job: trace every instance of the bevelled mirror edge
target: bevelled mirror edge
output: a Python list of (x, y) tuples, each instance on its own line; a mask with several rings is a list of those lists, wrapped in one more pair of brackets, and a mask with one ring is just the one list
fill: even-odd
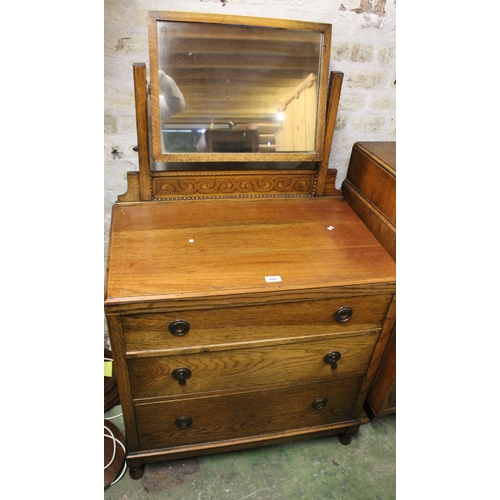
[[(160, 11), (148, 11), (150, 66), (151, 129), (151, 143), (153, 162), (159, 162), (298, 162), (305, 161), (314, 162), (321, 161), (324, 153), (324, 142), (330, 57), (331, 35), (332, 28), (330, 24), (257, 17)], [(283, 151), (263, 152), (252, 150), (253, 152), (166, 152), (162, 150), (162, 143), (160, 113), (159, 60), (158, 35), (158, 22), (164, 21), (202, 23), (243, 26), (249, 28), (257, 27), (262, 28), (279, 28), (307, 33), (317, 33), (321, 35), (321, 46), (319, 50), (318, 71), (318, 85), (316, 107), (316, 126), (313, 151)]]

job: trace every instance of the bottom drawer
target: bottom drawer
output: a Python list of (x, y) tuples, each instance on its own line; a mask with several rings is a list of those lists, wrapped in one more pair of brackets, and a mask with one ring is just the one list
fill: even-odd
[(349, 418), (363, 379), (362, 377), (335, 382), (321, 382), (299, 387), (284, 387), (258, 391), (235, 393), (197, 398), (189, 398), (160, 402), (136, 404), (135, 409), (137, 427), (141, 449), (157, 449), (250, 437), (341, 422)]

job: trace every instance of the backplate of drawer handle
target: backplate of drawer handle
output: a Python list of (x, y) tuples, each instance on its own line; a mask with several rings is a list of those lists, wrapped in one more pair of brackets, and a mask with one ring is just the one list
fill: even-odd
[(191, 418), (187, 416), (182, 416), (178, 418), (177, 418), (175, 422), (176, 426), (181, 429), (186, 429), (191, 426), (193, 422), (192, 418)]
[(341, 353), (337, 351), (333, 351), (324, 356), (324, 361), (326, 364), (330, 364), (332, 369), (336, 369), (337, 367), (337, 362), (341, 357)]
[(347, 306), (342, 306), (344, 307), (341, 307), (336, 311), (334, 315), (334, 319), (338, 322), (342, 323), (346, 322), (350, 320), (353, 314), (353, 310), (352, 308)]
[(188, 333), (190, 326), (188, 322), (184, 320), (180, 319), (174, 321), (169, 324), (168, 329), (171, 334), (177, 336), (182, 336)]
[(191, 376), (191, 372), (192, 371), (187, 368), (178, 368), (174, 370), (173, 369), (172, 376), (173, 378), (178, 381), (179, 385), (186, 385), (186, 380), (190, 378)]
[(317, 398), (311, 405), (313, 409), (317, 410), (321, 410), (322, 409), (326, 406), (327, 402), (327, 399), (325, 398)]

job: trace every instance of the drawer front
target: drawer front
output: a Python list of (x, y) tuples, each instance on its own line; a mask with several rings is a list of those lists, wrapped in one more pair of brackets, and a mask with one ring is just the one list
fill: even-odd
[(333, 336), (328, 340), (300, 342), (272, 346), (235, 349), (197, 354), (132, 359), (128, 361), (133, 399), (172, 396), (210, 391), (246, 388), (256, 388), (260, 386), (293, 382), (302, 383), (319, 379), (330, 381), (363, 376), (369, 364), (378, 335), (378, 330), (348, 337)]
[(270, 434), (277, 432), (327, 425), (348, 419), (362, 382), (362, 378), (344, 380), (340, 385), (334, 382), (310, 384), (306, 386), (237, 393), (199, 398), (190, 398), (165, 402), (138, 404), (134, 406), (141, 449), (157, 449), (242, 438)]
[[(278, 338), (287, 338), (377, 329), (381, 327), (392, 298), (392, 294), (354, 297), (279, 304), (270, 304), (219, 309), (197, 310), (189, 310), (176, 312), (129, 315), (122, 316), (122, 322), (126, 345), (127, 354), (131, 356), (140, 355), (142, 351), (150, 351), (164, 349), (177, 349), (260, 340), (270, 340)], [(346, 321), (342, 321), (346, 317), (336, 318), (336, 313), (346, 307), (352, 308), (352, 316)]]

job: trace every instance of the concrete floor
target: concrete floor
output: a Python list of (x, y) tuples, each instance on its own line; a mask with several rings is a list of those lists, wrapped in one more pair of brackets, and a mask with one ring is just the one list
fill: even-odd
[[(196, 500), (271, 500), (275, 499), (294, 500), (321, 500), (325, 499), (348, 500), (390, 500), (396, 498), (396, 415), (373, 419), (369, 424), (362, 425), (350, 445), (344, 446), (340, 443), (337, 436), (313, 439), (286, 444), (149, 465), (141, 479), (133, 481), (127, 472), (119, 481), (104, 491), (104, 500), (139, 500), (143, 499)], [(116, 406), (105, 414), (105, 418), (121, 413), (121, 406)], [(123, 419), (119, 418), (110, 420), (123, 432)]]

